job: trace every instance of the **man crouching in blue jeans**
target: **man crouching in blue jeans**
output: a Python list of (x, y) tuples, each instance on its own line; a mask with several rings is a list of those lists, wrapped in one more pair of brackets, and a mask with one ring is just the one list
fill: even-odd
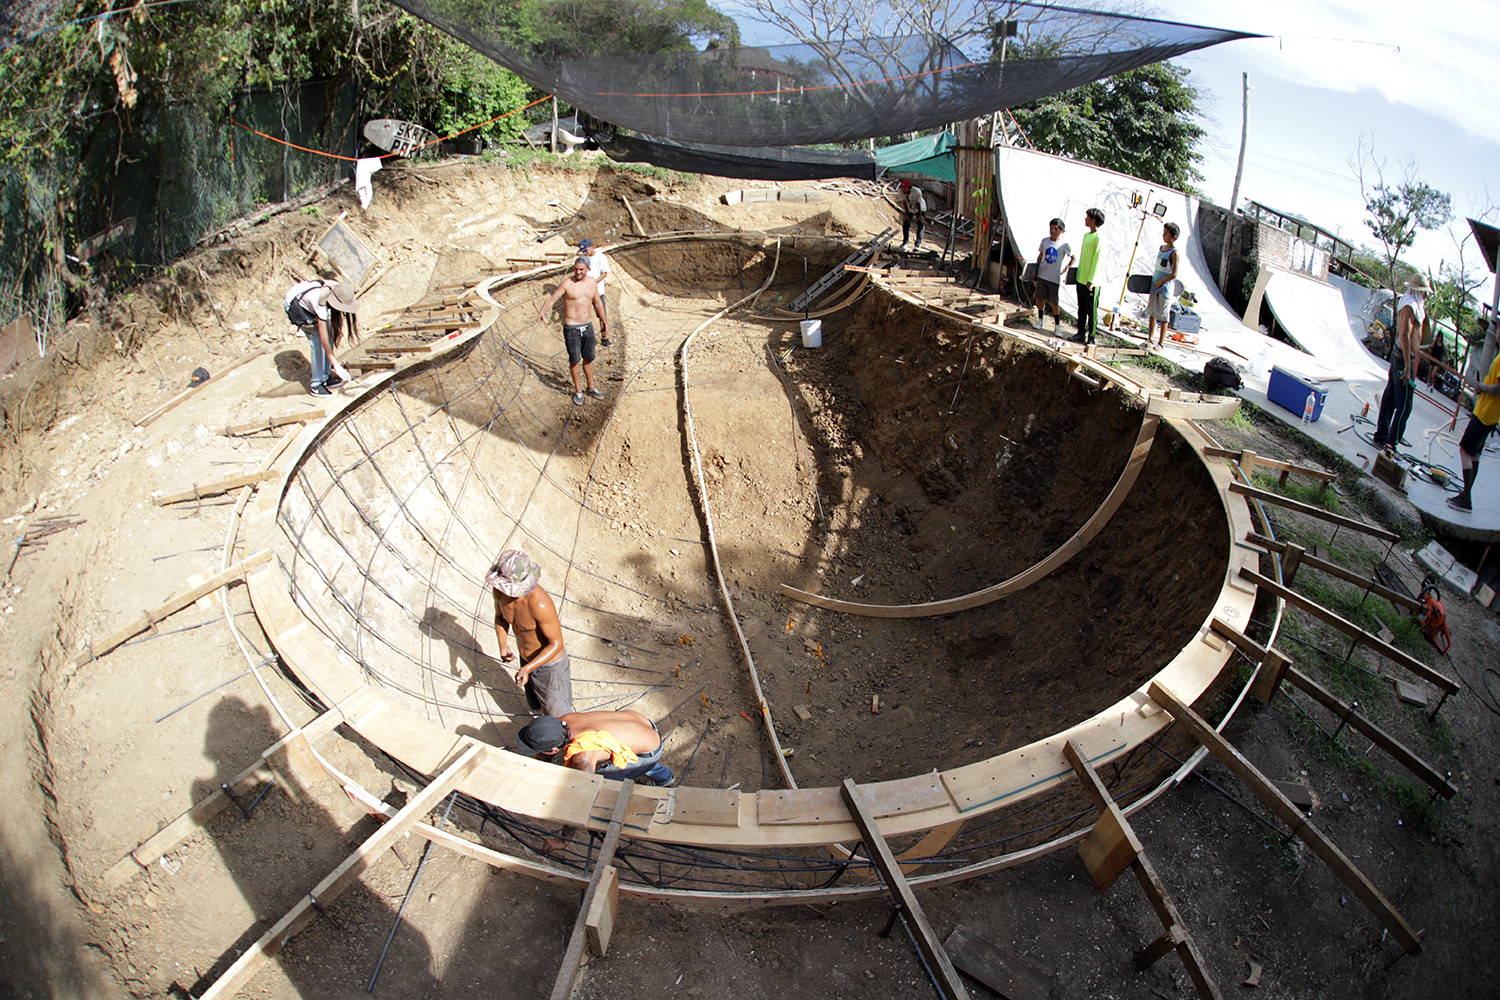
[(631, 710), (570, 712), (559, 717), (540, 716), (519, 731), (515, 751), (524, 755), (557, 762), (559, 755), (564, 766), (615, 780), (634, 779), (640, 784), (670, 786), (676, 781), (673, 771), (661, 762), (663, 744), (655, 724), (641, 713)]

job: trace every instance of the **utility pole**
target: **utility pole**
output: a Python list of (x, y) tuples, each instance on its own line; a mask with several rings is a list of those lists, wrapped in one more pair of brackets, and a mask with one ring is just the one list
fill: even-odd
[(1227, 295), (1227, 289), (1229, 248), (1237, 217), (1236, 213), (1245, 157), (1248, 131), (1248, 72), (1242, 74), (1242, 131), (1240, 149), (1222, 249), (1220, 269), (1220, 292)]

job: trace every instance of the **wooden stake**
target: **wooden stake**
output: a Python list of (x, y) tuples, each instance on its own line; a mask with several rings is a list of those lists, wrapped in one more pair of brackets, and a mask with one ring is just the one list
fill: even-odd
[(192, 490), (156, 498), (152, 502), (160, 506), (222, 494), (241, 487), (277, 478), (282, 474), (280, 470), (270, 470), (237, 476), (200, 486), (195, 484)]

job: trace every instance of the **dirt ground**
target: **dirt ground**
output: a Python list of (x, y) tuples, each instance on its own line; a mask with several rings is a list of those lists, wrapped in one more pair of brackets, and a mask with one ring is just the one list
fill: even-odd
[[(316, 711), (279, 673), (242, 677), (245, 652), (212, 602), (169, 617), (155, 635), (73, 669), (66, 658), (217, 568), (232, 500), (158, 509), (150, 497), (247, 470), (270, 450), (275, 436), (223, 437), (220, 427), (308, 406), (306, 361), (278, 306), (306, 245), (342, 210), (393, 265), (365, 298), (368, 314), (392, 313), (448, 280), (469, 280), (583, 235), (612, 243), (632, 228), (622, 197), (651, 232), (715, 229), (861, 238), (893, 223), (888, 205), (848, 185), (822, 186), (823, 201), (723, 205), (719, 194), (749, 184), (704, 178), (685, 186), (608, 168), (525, 172), (462, 161), (377, 173), (375, 204), (363, 213), (345, 188), (314, 207), (227, 235), (101, 317), (74, 325), (45, 362), (0, 381), (7, 435), (0, 507), (8, 534), (60, 517), (68, 524), (21, 552), (0, 603), (0, 761), (0, 998), (195, 995), (371, 831), (375, 822), (329, 781), (301, 801), (273, 789), (246, 819), (235, 809), (117, 891), (101, 875), (128, 849), (244, 767), (282, 734), (278, 714), (305, 723)], [(898, 632), (789, 604), (775, 590), (781, 580), (857, 600), (904, 602), (963, 593), (1009, 575), (1058, 545), (1107, 491), (1135, 430), (1116, 410), (1023, 352), (869, 301), (826, 322), (824, 351), (792, 351), (796, 329), (722, 323), (694, 357), (705, 466), (741, 615), (765, 625), (755, 650), (773, 705), (812, 699), (831, 721), (780, 720), (803, 785), (893, 776), (985, 758), (1111, 703), (1191, 637), (1225, 554), (1196, 520), (1212, 501), (1207, 483), (1161, 450), (1113, 529), (1043, 583), (957, 627), (942, 621)], [(1289, 625), (1282, 649), (1439, 768), (1450, 771), (1459, 794), (1439, 801), (1377, 749), (1307, 700), (1245, 705), (1227, 734), (1264, 773), (1312, 787), (1316, 822), (1424, 934), (1424, 954), (1402, 958), (1361, 904), (1222, 767), (1212, 762), (1136, 818), (1135, 826), (1224, 993), (1284, 997), (1493, 997), (1500, 778), (1495, 673), (1500, 636), (1496, 613), (1447, 594), (1453, 659), (1425, 658), (1465, 683), (1434, 721), (1398, 700), (1389, 681), (1338, 664), (1347, 646), (1308, 621)], [(904, 935), (879, 936), (889, 908), (877, 902), (722, 914), (627, 902), (609, 956), (588, 966), (577, 996), (758, 996), (795, 989), (810, 998), (929, 996), (932, 988)], [(962, 925), (1031, 969), (1041, 995), (1138, 998), (1192, 994), (1175, 956), (1137, 972), (1129, 957), (1161, 930), (1132, 880), (1099, 894), (1071, 849), (1035, 863), (921, 895), (940, 936)], [(578, 894), (434, 849), (381, 970), (376, 992), (412, 996), (541, 996), (551, 989)], [(611, 363), (642, 391), (607, 430), (598, 409), (575, 418), (576, 439), (612, 434), (593, 474), (595, 507), (610, 523), (600, 548), (662, 559), (662, 584), (679, 604), (712, 607), (718, 598), (701, 562), (665, 560), (700, 533), (685, 489), (680, 430), (672, 413), (671, 369), (647, 363), (682, 326), (669, 289), (621, 274), (627, 334)], [(417, 840), (369, 871), (245, 990), (269, 998), (363, 994), (423, 852)], [(776, 784), (756, 727), (739, 718), (732, 684), (668, 740), (692, 784)], [(1312, 520), (1277, 513), (1278, 534), (1323, 545), (1360, 572), (1386, 558), (1410, 586), (1420, 577), (1404, 544), (1390, 552)], [(1323, 458), (1272, 422), (1224, 421), (1207, 428), (1224, 445), (1314, 465)], [(350, 741), (330, 740), (332, 763), (398, 806), (414, 786)], [(202, 394), (142, 429), (135, 421), (179, 392), (198, 365), (217, 374)], [(227, 608), (254, 660), (271, 652), (239, 587)], [(1127, 566), (1142, 536), (1181, 541), (1172, 563)], [(699, 635), (721, 646), (728, 629), (705, 613)], [(790, 396), (800, 423), (762, 418)], [(259, 349), (268, 353), (216, 379), (219, 371)]]

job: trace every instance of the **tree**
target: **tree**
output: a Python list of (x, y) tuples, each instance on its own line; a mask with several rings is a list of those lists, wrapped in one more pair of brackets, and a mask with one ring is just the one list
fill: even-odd
[(529, 0), (521, 5), (526, 34), (516, 33), (514, 40), (535, 55), (551, 60), (589, 58), (628, 54), (648, 54), (697, 51), (709, 44), (738, 45), (738, 29), (733, 20), (699, 0)]
[(1402, 253), (1409, 249), (1420, 231), (1434, 229), (1447, 224), (1452, 218), (1451, 197), (1419, 180), (1419, 167), (1414, 157), (1404, 162), (1399, 180), (1387, 180), (1388, 163), (1376, 154), (1373, 139), (1362, 135), (1349, 162), (1359, 184), (1367, 213), (1366, 226), (1379, 242), (1391, 290), (1399, 291), (1397, 264)]
[(1189, 81), (1188, 69), (1161, 61), (1014, 108), (1015, 117), (1034, 146), (1044, 151), (1092, 163), (1176, 189), (1188, 190), (1203, 178), (1196, 165), (1201, 158), (1196, 148), (1206, 130), (1196, 121), (1203, 96)]

